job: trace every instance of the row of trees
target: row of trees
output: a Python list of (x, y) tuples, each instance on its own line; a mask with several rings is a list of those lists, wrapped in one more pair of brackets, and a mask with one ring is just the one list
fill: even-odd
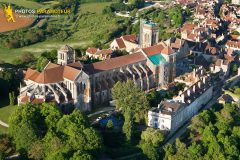
[(205, 110), (198, 115), (193, 118), (188, 135), (185, 137), (190, 137), (184, 140), (184, 143), (178, 139), (174, 145), (169, 144), (164, 147), (165, 159), (172, 159), (176, 160), (185, 159), (211, 159), (215, 160), (222, 159), (240, 159), (240, 129), (239, 125), (240, 113), (240, 109), (234, 104), (227, 104), (223, 106), (223, 108), (219, 110), (219, 107), (215, 109), (217, 111), (209, 110)]
[(106, 7), (103, 11), (104, 14), (111, 14), (116, 11), (118, 12), (125, 11), (131, 11), (138, 8), (142, 8), (144, 5), (145, 1), (143, 0), (129, 0), (128, 3), (129, 4), (125, 4), (124, 5), (123, 0), (117, 0), (116, 3), (112, 3), (111, 5)]
[(13, 97), (15, 95), (13, 94), (18, 92), (18, 90), (21, 78), (21, 77), (18, 73), (17, 75), (17, 70), (14, 68), (10, 69), (5, 69), (1, 71), (0, 72), (0, 86), (1, 90), (0, 91), (0, 96), (3, 97), (8, 97), (8, 96), (10, 92)]
[(17, 107), (13, 115), (11, 116), (10, 121), (9, 136), (13, 138), (13, 142), (14, 142), (16, 146), (16, 150), (23, 155), (31, 159), (56, 159), (60, 160), (69, 159), (75, 160), (79, 159), (90, 160), (98, 156), (98, 152), (99, 154), (103, 148), (101, 136), (91, 127), (85, 115), (79, 110), (74, 110), (71, 114), (67, 115), (63, 115), (57, 106), (53, 104), (45, 104), (40, 105), (34, 105), (28, 104)]

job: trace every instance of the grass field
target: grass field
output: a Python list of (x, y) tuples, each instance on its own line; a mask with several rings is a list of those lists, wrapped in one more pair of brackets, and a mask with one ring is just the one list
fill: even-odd
[[(63, 41), (58, 39), (54, 37), (49, 37), (46, 41), (42, 42), (32, 45), (21, 48), (15, 49), (9, 49), (0, 44), (0, 60), (4, 60), (6, 62), (11, 62), (15, 59), (19, 57), (25, 52), (31, 52), (37, 56), (41, 54), (42, 52), (54, 49), (59, 49), (62, 45), (67, 44), (75, 48), (80, 47), (87, 47), (91, 45), (93, 41), (97, 36), (101, 40), (105, 38), (104, 36), (107, 36), (114, 31), (119, 27), (118, 21), (124, 18), (119, 17), (112, 18), (105, 15), (101, 14), (103, 9), (107, 6), (111, 4), (111, 2), (104, 2), (102, 3), (87, 3), (80, 5), (79, 11), (77, 15), (78, 17), (75, 22), (68, 23), (64, 17), (50, 19), (48, 22), (52, 24), (58, 26), (67, 30), (72, 30), (72, 32), (67, 39)], [(28, 3), (32, 4), (36, 2), (31, 2), (24, 0), (16, 0), (11, 2), (18, 4), (18, 6), (21, 1), (21, 6)], [(36, 6), (41, 7), (45, 7), (45, 5), (49, 5), (49, 3), (43, 5), (37, 3)], [(6, 1), (8, 0), (3, 0)]]
[(9, 121), (9, 118), (14, 111), (17, 106), (5, 106), (7, 107), (0, 108), (0, 120), (1, 120), (6, 123), (10, 122)]
[(8, 129), (7, 128), (0, 125), (0, 134), (6, 134)]
[(6, 123), (8, 123), (8, 119), (9, 117), (14, 111), (17, 106), (9, 106), (9, 102), (8, 98), (2, 97), (0, 97), (0, 120), (1, 120)]
[(67, 41), (61, 42), (52, 41), (48, 40), (50, 41), (40, 42), (39, 43), (21, 48), (15, 49), (9, 49), (5, 47), (1, 47), (0, 45), (0, 60), (11, 63), (13, 60), (19, 57), (24, 53), (26, 52), (30, 52), (34, 54), (36, 56), (38, 56), (45, 51), (50, 51), (54, 49), (59, 49), (62, 45), (67, 44), (71, 46), (76, 48), (77, 47), (83, 47), (87, 46), (92, 43), (91, 42), (85, 41), (84, 42), (79, 40), (78, 42), (71, 41)]
[(98, 14), (103, 12), (101, 11), (107, 6), (111, 6), (109, 5), (113, 2), (103, 2), (99, 3), (87, 3), (81, 4), (80, 11), (79, 13), (93, 12)]
[[(0, 98), (0, 120), (6, 123), (10, 122), (9, 121), (9, 118), (14, 111), (17, 106), (9, 106), (9, 102), (7, 98), (1, 97)], [(7, 128), (0, 125), (0, 134), (7, 133)]]

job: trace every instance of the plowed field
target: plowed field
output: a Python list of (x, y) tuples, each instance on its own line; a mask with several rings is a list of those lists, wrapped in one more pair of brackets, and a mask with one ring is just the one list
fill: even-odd
[(26, 27), (30, 25), (34, 22), (34, 18), (28, 17), (18, 14), (14, 14), (14, 17), (16, 22), (8, 22), (6, 17), (5, 16), (4, 12), (1, 8), (0, 11), (0, 32), (5, 32), (13, 30), (15, 30)]

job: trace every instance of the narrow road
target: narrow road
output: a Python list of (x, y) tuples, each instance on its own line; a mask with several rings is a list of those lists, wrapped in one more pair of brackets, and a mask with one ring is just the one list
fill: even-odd
[(8, 128), (10, 126), (4, 122), (0, 120), (0, 125), (1, 125)]

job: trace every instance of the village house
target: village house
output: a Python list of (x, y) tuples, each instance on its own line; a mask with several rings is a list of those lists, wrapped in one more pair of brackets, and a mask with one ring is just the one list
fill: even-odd
[(164, 45), (170, 46), (173, 51), (176, 52), (176, 56), (177, 60), (179, 60), (186, 57), (188, 54), (189, 56), (190, 50), (188, 43), (185, 40), (177, 38), (171, 38), (169, 39), (168, 40), (164, 42)]
[(220, 78), (224, 78), (229, 76), (230, 68), (230, 62), (228, 60), (218, 59), (217, 60), (214, 65), (213, 63), (210, 68), (210, 71), (213, 73), (221, 73), (219, 74)]
[(204, 37), (209, 34), (208, 33), (208, 32), (207, 28), (199, 26), (200, 25), (189, 23), (185, 23), (181, 29), (180, 30), (181, 34), (181, 38), (185, 40), (187, 40), (191, 42), (202, 42), (204, 41)]
[(92, 47), (88, 48), (86, 51), (86, 55), (89, 57), (91, 57), (95, 59), (103, 60), (110, 59), (113, 52), (112, 50), (108, 49), (99, 49)]
[(110, 49), (113, 50), (126, 50), (127, 52), (131, 52), (135, 50), (135, 49), (139, 47), (138, 40), (138, 39), (136, 35), (125, 35), (123, 36), (122, 36), (119, 38), (114, 39), (112, 43), (110, 45)]
[(235, 51), (235, 50), (239, 51), (240, 49), (240, 40), (238, 41), (228, 40), (225, 46), (227, 47), (225, 48), (229, 48)]
[(194, 68), (192, 72), (188, 73), (185, 73), (185, 74), (175, 78), (174, 81), (175, 82), (183, 83), (187, 86), (191, 86), (192, 85), (201, 79), (199, 78), (202, 77), (205, 73), (206, 75), (206, 73), (203, 67), (201, 66), (197, 67), (199, 68)]
[(201, 77), (199, 81), (188, 87), (182, 92), (180, 91), (178, 96), (170, 100), (165, 100), (160, 103), (157, 108), (153, 108), (149, 110), (148, 115), (148, 126), (155, 128), (159, 128), (161, 130), (169, 131), (171, 136), (172, 132), (173, 133), (180, 127), (188, 120), (198, 113), (199, 110), (212, 98), (213, 92), (213, 87), (211, 83), (209, 75), (205, 75)]

